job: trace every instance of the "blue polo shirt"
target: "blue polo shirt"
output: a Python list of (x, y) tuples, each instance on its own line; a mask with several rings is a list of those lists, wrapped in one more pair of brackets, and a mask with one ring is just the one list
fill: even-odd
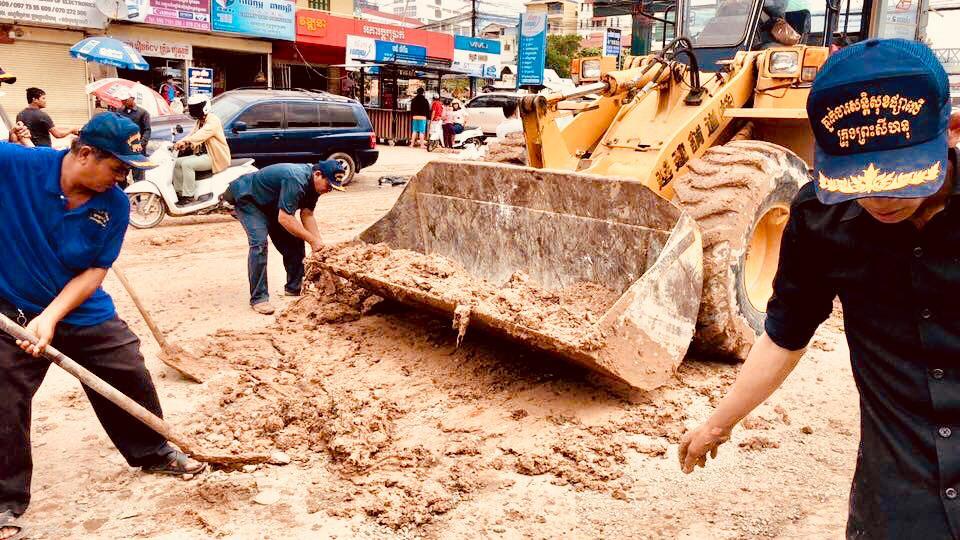
[[(70, 280), (89, 268), (109, 268), (119, 255), (129, 219), (129, 203), (123, 191), (117, 187), (96, 195), (80, 207), (70, 210), (60, 185), (61, 163), (67, 152), (44, 148), (28, 148), (0, 141), (0, 228), (5, 239), (0, 265), (0, 297), (27, 313), (39, 313), (52, 302)], [(112, 298), (99, 287), (88, 299), (64, 318), (63, 322), (79, 326), (93, 326), (112, 319), (116, 313)]]
[(259, 207), (284, 210), (287, 214), (294, 215), (298, 209), (314, 210), (319, 197), (312, 180), (312, 164), (279, 163), (265, 167), (256, 172), (243, 175), (231, 184), (231, 191), (237, 200), (245, 199), (252, 201)]

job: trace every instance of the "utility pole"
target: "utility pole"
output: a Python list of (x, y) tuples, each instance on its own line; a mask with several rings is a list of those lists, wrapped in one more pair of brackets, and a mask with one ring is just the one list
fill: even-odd
[[(477, 0), (471, 0), (471, 37), (476, 37), (477, 27)], [(470, 98), (474, 97), (476, 94), (476, 78), (471, 76), (469, 80), (470, 80)]]

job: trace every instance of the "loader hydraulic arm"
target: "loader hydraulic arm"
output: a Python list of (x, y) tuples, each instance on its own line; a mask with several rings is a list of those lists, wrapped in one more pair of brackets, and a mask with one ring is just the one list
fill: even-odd
[[(671, 54), (651, 56), (644, 59), (638, 67), (606, 73), (602, 81), (581, 86), (567, 92), (525, 96), (520, 102), (520, 109), (530, 166), (541, 168), (545, 167), (577, 170), (577, 161), (595, 147), (614, 120), (623, 105), (636, 94), (642, 94), (657, 86), (666, 82), (677, 72), (688, 72), (687, 67), (674, 61)], [(577, 129), (561, 129), (558, 124), (559, 118), (572, 112), (562, 104), (593, 95), (600, 97), (596, 100), (578, 108)], [(699, 89), (699, 73), (696, 69), (696, 58), (691, 54), (694, 78), (693, 89)], [(675, 53), (686, 52), (682, 48)]]

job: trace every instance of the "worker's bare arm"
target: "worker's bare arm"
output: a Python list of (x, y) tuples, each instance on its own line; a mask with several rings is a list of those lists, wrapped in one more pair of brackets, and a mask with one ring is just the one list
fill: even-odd
[(731, 391), (725, 396), (709, 419), (697, 428), (684, 434), (680, 442), (679, 457), (682, 470), (686, 473), (692, 472), (696, 466), (705, 466), (707, 453), (715, 457), (719, 445), (728, 440), (733, 427), (764, 401), (779, 387), (794, 368), (803, 354), (805, 350), (792, 351), (782, 348), (773, 341), (764, 333), (755, 343), (744, 364)]
[(278, 223), (282, 226), (289, 232), (295, 236), (305, 241), (310, 245), (312, 249), (317, 250), (322, 247), (322, 242), (319, 236), (315, 235), (305, 228), (303, 224), (292, 215), (281, 209), (278, 212)]

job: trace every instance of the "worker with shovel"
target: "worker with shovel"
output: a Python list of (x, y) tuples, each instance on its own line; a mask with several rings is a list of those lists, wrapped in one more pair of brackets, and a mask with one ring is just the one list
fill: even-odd
[[(5, 231), (5, 254), (0, 263), (0, 313), (18, 322), (39, 339), (35, 345), (0, 334), (0, 450), (0, 540), (23, 537), (24, 530), (14, 522), (29, 505), (32, 468), (30, 428), (32, 398), (42, 382), (51, 362), (39, 357), (50, 344), (75, 358), (84, 366), (153, 413), (162, 414), (158, 396), (139, 349), (139, 340), (117, 315), (111, 297), (100, 287), (108, 269), (119, 255), (128, 222), (129, 203), (117, 184), (124, 179), (131, 168), (145, 169), (153, 166), (140, 151), (139, 126), (115, 113), (102, 113), (89, 121), (67, 152), (43, 148), (32, 149), (0, 142), (0, 230)], [(86, 394), (106, 433), (130, 465), (148, 472), (178, 475), (201, 472), (205, 466), (175, 449), (164, 438), (85, 386)]]
[[(224, 198), (236, 207), (237, 216), (249, 238), (248, 275), (252, 310), (268, 316), (276, 310), (270, 302), (267, 281), (268, 236), (282, 256), (287, 275), (285, 294), (289, 296), (299, 296), (304, 276), (305, 241), (315, 250), (320, 249), (322, 242), (313, 212), (319, 197), (333, 189), (343, 191), (340, 178), (345, 171), (337, 160), (324, 160), (313, 165), (285, 163), (271, 165), (256, 172), (244, 175), (231, 183)], [(299, 221), (295, 216), (299, 211)]]
[(846, 536), (850, 539), (960, 539), (960, 347), (960, 165), (955, 147), (960, 138), (960, 115), (951, 116), (948, 76), (927, 46), (903, 40), (870, 40), (843, 49), (825, 62), (812, 87), (806, 107), (816, 139), (814, 180), (802, 188), (794, 201), (784, 234), (773, 295), (768, 305), (765, 332), (754, 345), (732, 389), (704, 424), (682, 436), (679, 455), (683, 471), (690, 473), (730, 437), (731, 429), (785, 382), (817, 328), (831, 313), (835, 296), (841, 300), (854, 378), (860, 395), (861, 441), (851, 490)]

